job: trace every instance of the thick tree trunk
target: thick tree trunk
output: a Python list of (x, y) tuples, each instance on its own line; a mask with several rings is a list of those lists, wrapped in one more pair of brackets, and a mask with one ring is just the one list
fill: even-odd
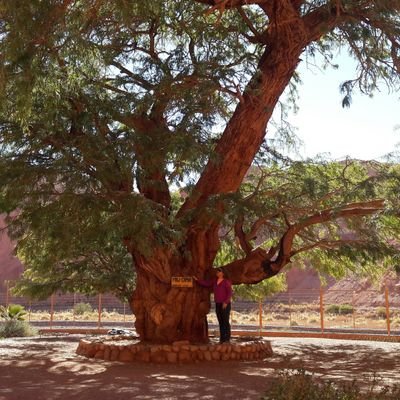
[(208, 336), (206, 316), (210, 308), (210, 304), (209, 295), (206, 291), (195, 286), (192, 288), (175, 288), (168, 284), (160, 281), (151, 274), (139, 269), (137, 277), (137, 286), (134, 295), (132, 304), (136, 318), (135, 327), (142, 341), (157, 343), (171, 343), (175, 341), (188, 340), (193, 343), (208, 342)]
[[(156, 343), (171, 343), (175, 341), (188, 340), (192, 343), (203, 343), (208, 341), (207, 321), (206, 317), (210, 309), (210, 292), (193, 282), (193, 287), (189, 288), (171, 287), (171, 276), (180, 276), (191, 277), (197, 273), (195, 269), (185, 267), (177, 268), (176, 264), (171, 266), (171, 272), (169, 277), (165, 276), (161, 278), (151, 271), (152, 263), (148, 262), (145, 268), (136, 265), (137, 272), (136, 287), (131, 305), (133, 311), (136, 317), (135, 328), (142, 341)], [(157, 264), (152, 266), (156, 268)]]

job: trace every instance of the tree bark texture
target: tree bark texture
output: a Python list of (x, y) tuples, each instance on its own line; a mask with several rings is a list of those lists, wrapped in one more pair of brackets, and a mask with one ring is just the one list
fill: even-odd
[(164, 283), (157, 279), (154, 275), (139, 268), (137, 275), (137, 286), (133, 296), (132, 307), (136, 316), (135, 327), (142, 341), (157, 343), (171, 343), (175, 341), (188, 340), (193, 343), (203, 343), (208, 341), (208, 334), (206, 316), (210, 309), (209, 291), (199, 287), (194, 283), (193, 288), (187, 288), (171, 287), (171, 283)]
[(198, 285), (194, 282), (192, 288), (171, 287), (171, 277), (186, 277), (199, 276), (199, 261), (205, 253), (201, 251), (194, 260), (191, 256), (187, 259), (182, 256), (173, 255), (169, 252), (160, 249), (155, 251), (152, 257), (148, 259), (134, 253), (135, 266), (137, 271), (136, 284), (131, 306), (136, 318), (135, 324), (136, 330), (142, 341), (157, 343), (171, 343), (175, 341), (188, 340), (193, 343), (203, 343), (208, 341), (207, 321), (206, 317), (210, 309), (210, 294), (209, 290)]

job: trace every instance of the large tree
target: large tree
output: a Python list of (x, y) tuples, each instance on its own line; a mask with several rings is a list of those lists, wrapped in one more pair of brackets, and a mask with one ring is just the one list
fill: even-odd
[[(399, 62), (400, 0), (357, 1), (241, 0), (156, 0), (152, 1), (100, 0), (0, 0), (1, 92), (1, 204), (4, 211), (18, 210), (10, 221), (10, 228), (34, 280), (46, 273), (60, 274), (60, 285), (95, 259), (99, 269), (123, 256), (121, 246), (132, 256), (132, 276), (136, 272), (136, 287), (129, 301), (136, 316), (136, 329), (144, 341), (167, 342), (183, 339), (206, 341), (205, 316), (209, 310), (209, 293), (203, 288), (183, 289), (171, 287), (171, 276), (209, 276), (224, 237), (235, 236), (240, 250), (235, 249), (236, 258), (225, 265), (234, 283), (256, 283), (275, 275), (298, 254), (321, 255), (328, 261), (369, 260), (392, 253), (382, 229), (396, 239), (396, 228), (389, 210), (384, 213), (383, 186), (376, 184), (383, 173), (367, 165), (345, 163), (287, 164), (268, 141), (267, 126), (285, 88), (296, 89), (298, 63), (319, 53), (327, 65), (338, 48), (346, 48), (359, 63), (357, 75), (343, 84), (346, 105), (354, 88), (370, 94), (381, 81), (395, 88), (398, 83)], [(396, 181), (399, 172), (386, 166), (384, 172)], [(343, 234), (344, 229), (357, 233), (357, 239)], [(107, 249), (114, 254), (107, 263)], [(381, 212), (381, 218), (366, 218)], [(171, 196), (181, 188), (180, 196)]]

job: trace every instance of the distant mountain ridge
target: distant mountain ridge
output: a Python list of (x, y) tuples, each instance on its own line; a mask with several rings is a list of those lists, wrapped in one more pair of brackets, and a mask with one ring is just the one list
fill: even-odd
[[(323, 286), (324, 300), (324, 304), (351, 304), (357, 307), (381, 307), (385, 306), (385, 288), (387, 287), (389, 295), (389, 302), (392, 307), (400, 308), (400, 276), (393, 273), (386, 273), (378, 283), (373, 283), (366, 278), (354, 277), (347, 277), (340, 280), (336, 280), (332, 278), (327, 278), (327, 284)], [(318, 274), (315, 270), (292, 268), (287, 273), (288, 292), (295, 303), (307, 298), (311, 301), (319, 301), (319, 290), (321, 286)]]

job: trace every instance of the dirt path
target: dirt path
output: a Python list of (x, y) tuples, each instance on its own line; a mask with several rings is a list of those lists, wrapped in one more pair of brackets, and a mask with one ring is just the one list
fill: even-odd
[(213, 362), (179, 365), (133, 364), (116, 363), (89, 359), (74, 355), (80, 335), (10, 339), (0, 341), (0, 400), (34, 399), (55, 400), (77, 399), (81, 400), (180, 399), (259, 399), (279, 369), (297, 369), (302, 367), (318, 376), (333, 380), (344, 379), (365, 381), (366, 376), (370, 377), (375, 373), (386, 385), (400, 381), (400, 343), (289, 338), (272, 338), (271, 342), (275, 353), (273, 357), (261, 362)]

